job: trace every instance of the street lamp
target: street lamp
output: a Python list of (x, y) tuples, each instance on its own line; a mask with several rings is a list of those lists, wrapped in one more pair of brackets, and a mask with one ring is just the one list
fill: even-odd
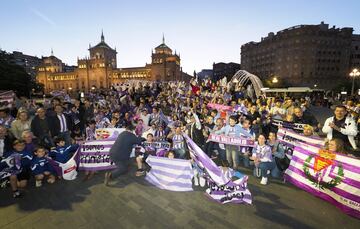
[(272, 83), (276, 84), (277, 82), (278, 84), (278, 80), (276, 76), (274, 76), (272, 80)]
[(352, 86), (351, 95), (355, 94), (354, 93), (354, 88), (355, 78), (359, 76), (360, 76), (360, 71), (359, 73), (358, 69), (355, 68), (355, 70), (354, 68), (350, 74), (349, 74), (351, 78), (352, 76)]

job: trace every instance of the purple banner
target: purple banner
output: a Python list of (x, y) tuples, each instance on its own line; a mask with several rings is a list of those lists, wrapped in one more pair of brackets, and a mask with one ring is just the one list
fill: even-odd
[(80, 170), (88, 170), (92, 171), (105, 170), (110, 170), (116, 168), (115, 164), (111, 161), (109, 153), (111, 148), (114, 143), (114, 140), (110, 140), (104, 139), (106, 140), (101, 140), (89, 141), (85, 143), (79, 147), (77, 160), (78, 164)]
[(232, 137), (223, 135), (211, 134), (210, 135), (208, 139), (210, 141), (225, 144), (230, 145), (243, 146), (250, 147), (254, 147), (255, 145), (255, 141), (251, 139), (247, 138), (239, 137)]
[(247, 181), (248, 177), (243, 175), (242, 177), (232, 182), (232, 178), (234, 174), (233, 170), (229, 168), (222, 169), (215, 164), (202, 150), (202, 149), (193, 142), (188, 136), (184, 134), (184, 137), (187, 143), (190, 152), (190, 156), (199, 167), (201, 169), (204, 171), (209, 187), (206, 191), (207, 195), (217, 202), (222, 204), (231, 202), (234, 203), (246, 203), (251, 204), (252, 202), (251, 194), (247, 187)]

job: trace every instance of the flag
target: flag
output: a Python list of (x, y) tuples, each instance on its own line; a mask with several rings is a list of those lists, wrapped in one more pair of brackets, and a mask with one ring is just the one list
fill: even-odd
[(321, 138), (317, 136), (305, 136), (301, 133), (297, 133), (293, 130), (281, 127), (280, 127), (277, 133), (278, 140), (284, 145), (285, 149), (285, 155), (290, 159), (291, 159), (293, 152), (295, 146), (300, 145), (310, 145), (315, 146), (319, 148), (323, 147), (325, 145), (325, 141)]
[(152, 168), (146, 175), (145, 179), (150, 183), (161, 189), (173, 191), (192, 191), (192, 179), (193, 175), (191, 163), (189, 160), (177, 159), (171, 159), (163, 157), (157, 157), (149, 155), (146, 160), (147, 164)]
[(77, 160), (78, 162), (79, 170), (88, 170), (92, 171), (105, 170), (115, 169), (116, 165), (110, 159), (110, 150), (115, 141), (111, 139), (103, 139), (105, 140), (100, 140), (88, 141), (79, 147), (78, 152), (78, 156)]
[(200, 168), (204, 171), (209, 187), (206, 191), (207, 195), (211, 198), (219, 203), (225, 204), (230, 202), (235, 203), (245, 203), (252, 204), (252, 199), (251, 194), (247, 187), (247, 183), (248, 177), (244, 175), (238, 176), (237, 174), (237, 179), (233, 181), (232, 179), (234, 176), (235, 172), (227, 167), (222, 169), (215, 164), (202, 150), (200, 147), (195, 144), (191, 138), (184, 134), (184, 137), (187, 143), (190, 153), (191, 157), (197, 165)]
[(293, 155), (289, 167), (285, 172), (285, 179), (302, 189), (329, 202), (348, 214), (355, 217), (360, 218), (360, 160), (341, 154), (331, 152), (326, 150), (322, 150), (316, 146), (306, 145), (294, 147)]

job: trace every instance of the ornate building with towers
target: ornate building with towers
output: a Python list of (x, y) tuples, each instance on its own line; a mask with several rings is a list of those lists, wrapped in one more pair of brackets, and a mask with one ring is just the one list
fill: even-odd
[(156, 47), (151, 56), (151, 64), (147, 64), (143, 67), (117, 68), (117, 53), (116, 48), (112, 48), (105, 42), (105, 38), (102, 32), (101, 40), (97, 45), (92, 47), (89, 45), (89, 51), (90, 57), (77, 60), (77, 66), (73, 68), (66, 68), (65, 64), (51, 52), (51, 56), (42, 58), (42, 64), (39, 66), (36, 78), (38, 82), (44, 84), (44, 88), (46, 93), (56, 90), (75, 90), (88, 91), (94, 88), (108, 88), (121, 82), (128, 80), (170, 81), (189, 81), (191, 76), (183, 72), (180, 63), (180, 54), (175, 53), (166, 45), (164, 36), (160, 45)]

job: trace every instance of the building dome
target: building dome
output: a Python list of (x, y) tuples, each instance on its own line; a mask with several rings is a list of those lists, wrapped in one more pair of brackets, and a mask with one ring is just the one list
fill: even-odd
[(171, 55), (172, 53), (171, 47), (170, 49), (165, 43), (165, 39), (163, 34), (163, 37), (162, 44), (161, 44), (155, 48), (155, 52), (158, 54), (164, 53), (167, 54)]

